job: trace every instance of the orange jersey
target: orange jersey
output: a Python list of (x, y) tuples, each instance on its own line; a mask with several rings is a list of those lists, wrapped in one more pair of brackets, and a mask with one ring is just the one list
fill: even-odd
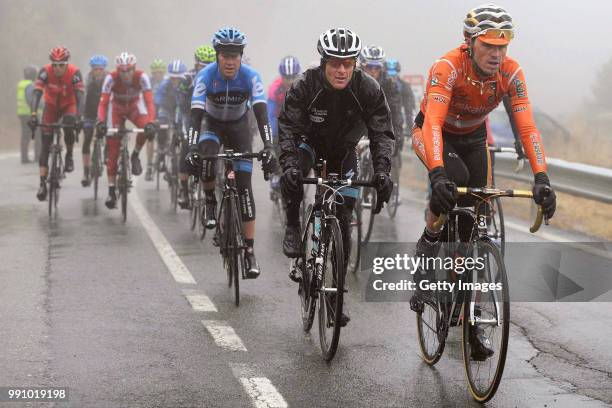
[(513, 116), (517, 125), (521, 140), (534, 173), (546, 171), (545, 155), (540, 136), (534, 121), (523, 72), (518, 62), (509, 57), (505, 58), (498, 73), (488, 78), (480, 78), (473, 68), (466, 45), (462, 45), (435, 62), (430, 69), (425, 94), (420, 108), (425, 117), (422, 129), (423, 146), (428, 170), (443, 165), (442, 138), (442, 131), (460, 135), (472, 132), (482, 125), (489, 113), (499, 105), (504, 95), (509, 94)]

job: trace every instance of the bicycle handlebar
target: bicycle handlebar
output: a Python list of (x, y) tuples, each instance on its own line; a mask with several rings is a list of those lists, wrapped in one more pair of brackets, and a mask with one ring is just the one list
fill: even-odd
[(303, 178), (302, 183), (303, 184), (325, 185), (332, 186), (343, 186), (366, 187), (373, 187), (375, 185), (368, 181), (356, 181), (349, 179), (335, 179), (313, 178)]
[(223, 153), (220, 153), (216, 155), (204, 155), (200, 156), (202, 160), (208, 160), (223, 159), (228, 160), (249, 159), (256, 159), (260, 161), (265, 157), (265, 151), (255, 152), (257, 153), (245, 152), (234, 152), (230, 150)]
[[(499, 197), (510, 197), (533, 198), (533, 192), (526, 190), (505, 190), (485, 187), (483, 188), (457, 187), (457, 194), (461, 196), (470, 195), (474, 195), (480, 198)], [(538, 205), (536, 217), (533, 224), (529, 229), (531, 233), (537, 232), (541, 226), (543, 219), (548, 226), (548, 219), (544, 219), (544, 213), (541, 205)], [(445, 224), (449, 215), (442, 213), (434, 223), (433, 226), (437, 231)]]
[[(139, 128), (128, 129), (126, 128), (108, 128), (106, 133), (105, 136), (110, 136), (123, 133), (123, 134), (132, 133), (137, 134), (146, 132), (144, 131), (146, 130)], [(165, 124), (157, 126), (157, 130), (164, 130), (169, 129), (169, 125)]]
[(50, 124), (37, 123), (35, 123), (37, 124), (33, 127), (46, 127), (54, 129), (62, 128), (67, 129), (77, 129), (77, 126), (74, 124), (53, 123)]
[(515, 153), (516, 155), (516, 149), (512, 147), (503, 147), (489, 146), (488, 148), (490, 152), (501, 153)]

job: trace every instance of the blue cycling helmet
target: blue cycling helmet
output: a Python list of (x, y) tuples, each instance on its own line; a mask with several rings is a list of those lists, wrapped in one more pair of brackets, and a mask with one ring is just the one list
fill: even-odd
[(92, 67), (96, 66), (97, 67), (101, 67), (106, 68), (106, 67), (108, 63), (108, 59), (103, 55), (95, 55), (91, 57), (89, 61), (89, 65)]
[(395, 59), (387, 59), (386, 62), (386, 70), (388, 75), (392, 77), (394, 77), (398, 75), (401, 70), (401, 67), (399, 61)]
[(281, 76), (295, 76), (300, 73), (301, 69), (299, 62), (297, 58), (292, 56), (285, 56), (281, 61), (279, 65), (279, 72)]
[(173, 60), (168, 64), (167, 68), (168, 76), (171, 77), (183, 77), (186, 71), (187, 71), (187, 67), (181, 60), (177, 59)]
[(212, 41), (212, 45), (216, 51), (222, 50), (243, 52), (243, 50), (247, 43), (245, 35), (239, 30), (235, 28), (231, 27), (224, 27), (217, 31), (213, 36)]

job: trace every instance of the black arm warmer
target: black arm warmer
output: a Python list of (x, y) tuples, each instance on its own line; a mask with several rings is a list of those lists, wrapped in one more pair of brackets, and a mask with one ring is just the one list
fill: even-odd
[(267, 105), (264, 103), (257, 103), (253, 105), (253, 111), (257, 122), (260, 135), (265, 146), (272, 145), (272, 135), (270, 126), (268, 118)]

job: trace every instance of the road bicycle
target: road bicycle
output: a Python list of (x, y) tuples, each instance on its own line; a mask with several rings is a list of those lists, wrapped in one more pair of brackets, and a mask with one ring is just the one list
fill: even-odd
[(315, 311), (318, 304), (319, 337), (324, 359), (330, 361), (335, 355), (338, 345), (342, 323), (343, 298), (346, 291), (344, 283), (346, 268), (343, 243), (343, 239), (348, 238), (342, 236), (339, 221), (336, 215), (337, 205), (342, 203), (341, 189), (348, 187), (372, 187), (371, 182), (355, 181), (348, 179), (340, 179), (338, 174), (330, 173), (326, 178), (321, 174), (325, 163), (319, 160), (315, 166), (315, 178), (303, 178), (303, 184), (316, 184), (314, 203), (308, 206), (302, 235), (300, 256), (294, 260), (292, 267), (301, 278), (298, 291), (301, 307), (301, 318), (304, 331), (309, 332), (314, 321)]
[[(494, 200), (501, 197), (516, 197), (533, 198), (532, 192), (521, 190), (504, 190), (493, 188), (476, 188), (458, 187), (458, 194), (474, 197), (477, 201), (474, 208), (455, 207), (448, 215), (442, 214), (435, 224), (435, 228), (443, 227), (441, 234), (441, 248), (436, 259), (451, 260), (453, 266), (450, 271), (442, 268), (440, 262), (429, 274), (428, 282), (455, 282), (453, 291), (442, 290), (437, 286), (421, 292), (411, 300), (411, 309), (416, 311), (418, 341), (423, 361), (432, 366), (439, 361), (443, 353), (450, 327), (462, 326), (462, 354), (469, 391), (477, 402), (486, 402), (493, 397), (501, 381), (506, 359), (509, 335), (510, 307), (509, 287), (504, 261), (499, 249), (489, 236), (488, 218), (490, 214), (486, 208)], [(473, 222), (469, 242), (460, 242), (458, 226), (459, 216), (472, 218)], [(540, 228), (543, 218), (543, 209), (539, 206), (536, 218), (530, 232), (535, 232)], [(492, 354), (484, 356), (478, 351), (483, 338)]]

